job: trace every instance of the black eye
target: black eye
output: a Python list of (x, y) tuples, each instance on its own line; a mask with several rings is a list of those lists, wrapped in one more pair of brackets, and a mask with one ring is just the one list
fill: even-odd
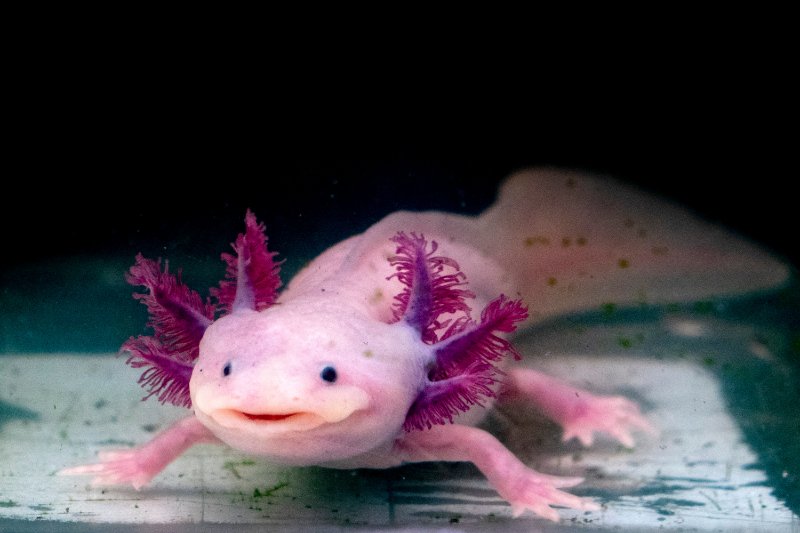
[(331, 366), (327, 366), (323, 368), (320, 374), (321, 379), (327, 382), (332, 383), (336, 381), (337, 377), (337, 373), (335, 369)]
[(224, 377), (230, 375), (232, 368), (231, 362), (227, 362), (223, 368), (222, 372)]

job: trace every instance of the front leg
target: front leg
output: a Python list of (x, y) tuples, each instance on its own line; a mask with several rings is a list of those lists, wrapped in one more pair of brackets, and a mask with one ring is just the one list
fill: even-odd
[(592, 445), (594, 432), (604, 432), (617, 439), (620, 443), (629, 448), (635, 445), (631, 430), (640, 430), (653, 434), (657, 432), (653, 425), (641, 414), (638, 406), (633, 402), (621, 396), (596, 396), (584, 390), (573, 387), (559, 380), (536, 371), (518, 368), (510, 370), (504, 380), (504, 388), (501, 395), (501, 400), (526, 399), (530, 401), (546, 416), (560, 425), (564, 431), (563, 438), (565, 442), (575, 437), (585, 446)]
[(472, 462), (485, 476), (494, 489), (510, 503), (515, 516), (519, 516), (526, 510), (530, 510), (540, 516), (555, 521), (559, 521), (559, 514), (549, 505), (557, 505), (575, 509), (596, 510), (600, 508), (596, 503), (559, 490), (558, 488), (570, 487), (580, 483), (584, 479), (552, 476), (537, 472), (529, 468), (517, 458), (494, 437), (481, 429), (460, 425), (435, 426), (428, 430), (413, 431), (402, 438), (397, 444), (402, 460), (409, 462), (438, 461), (463, 461)]
[(179, 421), (160, 433), (148, 443), (130, 450), (108, 451), (99, 453), (99, 463), (78, 466), (61, 470), (58, 475), (93, 475), (92, 485), (110, 485), (130, 483), (137, 490), (148, 483), (157, 474), (192, 445), (204, 442), (219, 442), (215, 436), (192, 415)]

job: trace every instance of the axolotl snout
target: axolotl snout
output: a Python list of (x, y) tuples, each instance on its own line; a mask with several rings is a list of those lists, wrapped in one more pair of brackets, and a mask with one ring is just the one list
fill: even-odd
[(588, 446), (599, 431), (633, 447), (633, 432), (655, 430), (633, 402), (618, 396), (597, 396), (533, 370), (508, 364), (521, 356), (507, 338), (516, 328), (555, 314), (595, 307), (604, 302), (664, 302), (768, 288), (787, 277), (786, 267), (751, 245), (701, 221), (685, 211), (612, 182), (578, 174), (546, 170), (522, 173), (507, 181), (495, 205), (479, 217), (403, 212), (392, 214), (363, 233), (333, 246), (299, 273), (281, 293), (278, 264), (267, 248), (263, 225), (248, 211), (244, 231), (233, 244), (234, 254), (223, 254), (227, 275), (205, 302), (158, 262), (138, 256), (127, 280), (147, 290), (134, 296), (147, 306), (154, 335), (132, 338), (123, 345), (131, 366), (145, 369), (139, 382), (160, 400), (191, 408), (194, 412), (137, 449), (100, 453), (100, 463), (66, 469), (63, 474), (93, 475), (95, 484), (130, 484), (139, 489), (191, 445), (202, 442), (220, 443), (282, 464), (356, 468), (385, 468), (418, 461), (468, 461), (474, 463), (517, 515), (527, 510), (554, 521), (560, 517), (552, 506), (597, 510), (597, 503), (560, 490), (581, 483), (581, 478), (552, 476), (534, 471), (514, 456), (499, 440), (476, 425), (494, 401), (521, 400), (562, 426), (564, 441), (575, 437)]

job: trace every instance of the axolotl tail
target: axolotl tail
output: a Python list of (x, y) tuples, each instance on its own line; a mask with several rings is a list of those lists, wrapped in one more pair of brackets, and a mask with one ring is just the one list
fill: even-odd
[(626, 304), (689, 301), (756, 291), (778, 286), (788, 278), (789, 268), (763, 249), (728, 231), (703, 220), (686, 209), (626, 186), (612, 179), (556, 170), (532, 170), (513, 175), (502, 186), (496, 203), (479, 218), (475, 244), (506, 267), (514, 285), (529, 305), (533, 320), (558, 313), (595, 308), (605, 303)]

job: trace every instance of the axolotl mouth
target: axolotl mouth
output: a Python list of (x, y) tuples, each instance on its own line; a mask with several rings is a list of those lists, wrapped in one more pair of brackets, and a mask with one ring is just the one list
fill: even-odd
[(255, 414), (243, 412), (242, 414), (250, 420), (257, 421), (279, 421), (283, 420), (303, 414), (301, 413), (275, 414)]
[(229, 428), (237, 428), (247, 425), (255, 424), (256, 426), (264, 428), (306, 430), (319, 426), (327, 422), (323, 417), (311, 412), (267, 413), (254, 413), (231, 409), (218, 409), (209, 414), (211, 418), (221, 426)]

